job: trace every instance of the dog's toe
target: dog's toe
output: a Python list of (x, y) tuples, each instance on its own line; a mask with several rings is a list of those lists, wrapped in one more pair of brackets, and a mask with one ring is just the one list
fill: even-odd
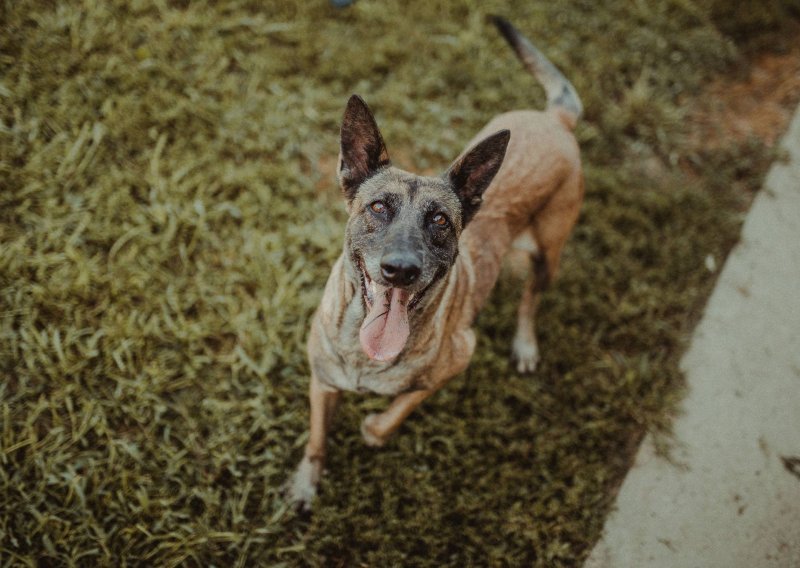
[(378, 420), (378, 415), (373, 413), (366, 416), (361, 423), (361, 433), (367, 445), (371, 447), (382, 447), (386, 442), (386, 438), (380, 436), (375, 433), (374, 429)]
[(535, 341), (525, 341), (518, 338), (515, 338), (512, 350), (512, 357), (516, 364), (517, 371), (521, 374), (529, 374), (535, 371), (540, 359), (540, 355), (538, 347)]
[(535, 372), (538, 363), (538, 359), (518, 359), (517, 362), (517, 369), (518, 373), (523, 374), (530, 374)]

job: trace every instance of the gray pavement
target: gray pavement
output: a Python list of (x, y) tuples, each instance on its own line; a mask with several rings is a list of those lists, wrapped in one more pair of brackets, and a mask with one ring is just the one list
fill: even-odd
[(713, 568), (800, 567), (800, 112), (799, 108), (782, 143), (790, 160), (774, 164), (744, 223), (741, 240), (729, 256), (682, 363), (689, 387), (682, 414), (675, 419), (673, 463), (655, 455), (652, 438), (646, 437), (617, 497), (616, 510), (608, 517), (602, 540), (597, 544), (584, 568), (694, 567)]

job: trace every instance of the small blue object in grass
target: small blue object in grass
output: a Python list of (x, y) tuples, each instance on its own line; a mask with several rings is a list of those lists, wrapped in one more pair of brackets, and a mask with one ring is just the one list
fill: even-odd
[(330, 0), (330, 2), (334, 7), (341, 8), (346, 7), (353, 3), (355, 1), (353, 0)]

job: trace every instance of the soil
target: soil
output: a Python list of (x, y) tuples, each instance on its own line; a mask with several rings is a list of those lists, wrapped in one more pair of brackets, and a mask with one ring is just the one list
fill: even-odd
[(800, 46), (796, 46), (786, 53), (763, 53), (754, 55), (742, 71), (720, 77), (710, 83), (705, 91), (697, 100), (695, 108), (689, 114), (691, 146), (713, 149), (733, 143), (742, 143), (749, 139), (758, 138), (769, 148), (774, 147), (784, 133), (800, 99)]

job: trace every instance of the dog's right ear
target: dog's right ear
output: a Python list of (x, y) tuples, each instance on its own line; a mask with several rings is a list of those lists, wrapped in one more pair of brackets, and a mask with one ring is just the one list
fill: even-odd
[(388, 153), (374, 117), (364, 100), (357, 95), (352, 95), (349, 100), (344, 115), (341, 130), (339, 163), (338, 168), (339, 182), (344, 195), (348, 200), (352, 200), (359, 186), (378, 170), (391, 164)]

